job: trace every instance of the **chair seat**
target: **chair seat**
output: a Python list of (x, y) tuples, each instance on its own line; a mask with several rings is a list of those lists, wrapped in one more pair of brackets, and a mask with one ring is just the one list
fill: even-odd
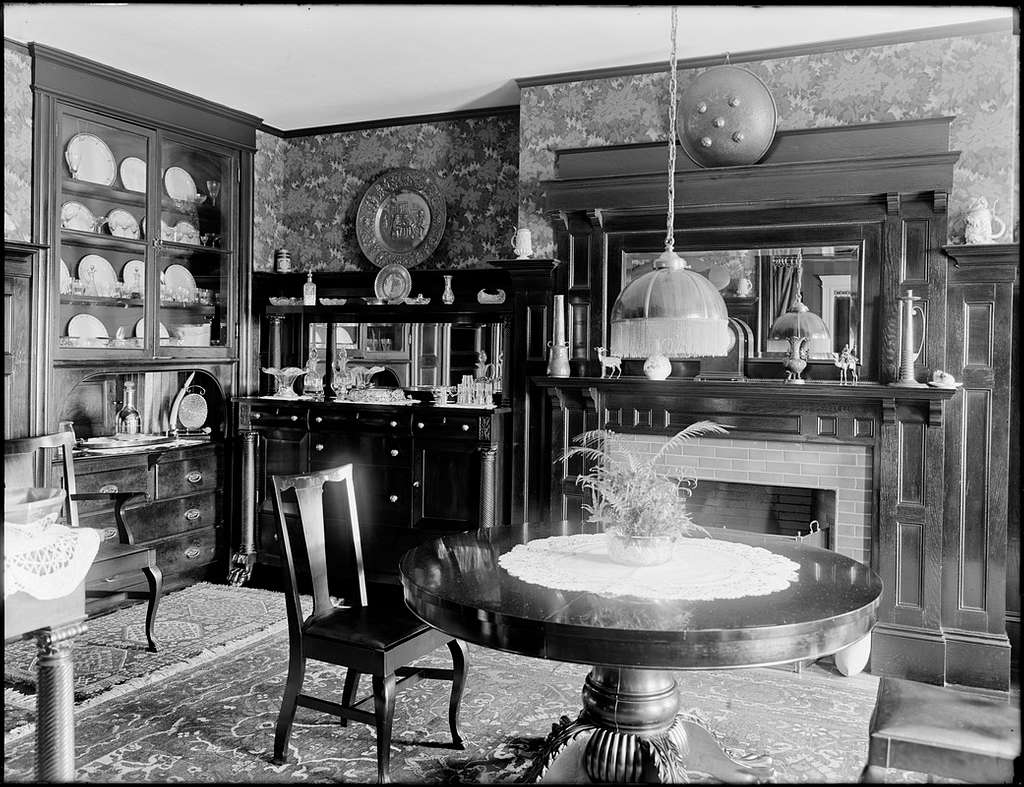
[(1009, 759), (1016, 757), (1020, 752), (1020, 711), (1006, 702), (958, 690), (906, 680), (885, 679), (879, 693), (872, 734), (902, 741)]
[(402, 604), (376, 602), (368, 607), (336, 608), (324, 616), (306, 621), (303, 626), (303, 636), (338, 642), (348, 647), (358, 647), (379, 651), (387, 651), (429, 630), (429, 626), (416, 617)]

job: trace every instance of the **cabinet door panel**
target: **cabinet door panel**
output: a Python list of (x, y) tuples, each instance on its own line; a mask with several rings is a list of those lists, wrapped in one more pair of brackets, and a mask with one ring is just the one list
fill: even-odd
[(305, 472), (307, 467), (308, 437), (305, 431), (294, 429), (259, 429), (260, 443), (258, 451), (256, 481), (259, 500), (259, 509), (273, 515), (273, 487), (272, 476), (280, 474), (290, 475)]
[(475, 443), (451, 440), (416, 440), (414, 446), (414, 483), (413, 520), (413, 527), (451, 531), (474, 529), (479, 526), (480, 473), (479, 454)]

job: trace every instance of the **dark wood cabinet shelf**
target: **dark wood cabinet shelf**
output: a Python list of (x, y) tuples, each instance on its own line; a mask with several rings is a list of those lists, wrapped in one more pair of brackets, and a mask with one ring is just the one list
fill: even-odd
[(144, 238), (138, 240), (118, 237), (92, 232), (62, 229), (61, 234), (62, 244), (81, 246), (133, 253), (141, 257), (145, 256), (148, 244)]
[(84, 197), (90, 197), (114, 203), (142, 207), (146, 204), (146, 193), (120, 189), (112, 185), (108, 186), (69, 178), (65, 178), (62, 182), (62, 191), (67, 194), (73, 194)]

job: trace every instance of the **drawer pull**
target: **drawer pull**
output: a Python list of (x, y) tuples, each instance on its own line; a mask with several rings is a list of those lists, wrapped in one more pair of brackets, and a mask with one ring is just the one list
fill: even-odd
[(397, 495), (390, 495), (388, 499), (392, 503), (397, 503), (399, 499)]
[(389, 422), (390, 427), (394, 428), (398, 426), (398, 422), (394, 420), (393, 420)]
[(107, 583), (112, 583), (115, 581), (116, 577), (108, 577), (110, 578), (105, 578), (103, 581)]
[(196, 508), (192, 508), (187, 510), (184, 514), (184, 518), (189, 521), (194, 521), (200, 518), (201, 514), (200, 510)]
[(189, 560), (194, 560), (201, 555), (201, 548), (193, 546), (186, 549), (184, 553), (185, 558)]
[(469, 426), (468, 424), (462, 424), (461, 428), (463, 429), (461, 430), (468, 432), (470, 427)]
[(398, 449), (391, 449), (389, 453), (392, 457), (396, 457), (400, 454), (399, 453)]
[(120, 490), (116, 484), (104, 484), (99, 488), (99, 492), (107, 494), (117, 493)]
[(186, 475), (186, 479), (189, 483), (196, 484), (200, 483), (203, 479), (203, 474), (199, 471), (191, 471)]
[(422, 422), (417, 422), (417, 428), (422, 429), (424, 428), (424, 423)]
[(118, 538), (118, 531), (116, 527), (107, 527), (102, 530), (102, 536), (103, 540), (107, 540), (114, 539)]
[(419, 488), (420, 486), (420, 481), (416, 480), (417, 481), (413, 481), (412, 484), (413, 488)]
[(299, 418), (299, 416), (293, 414), (293, 415), (290, 416), (290, 420), (294, 422), (298, 420)]
[(325, 448), (324, 444), (320, 443), (316, 443), (314, 447), (314, 450), (318, 452), (322, 452)]
[(323, 420), (322, 416), (316, 416), (315, 418), (315, 422), (318, 423), (318, 424), (323, 422)]
[(251, 413), (251, 420), (259, 420), (262, 418), (262, 414), (258, 412), (253, 412), (255, 413)]

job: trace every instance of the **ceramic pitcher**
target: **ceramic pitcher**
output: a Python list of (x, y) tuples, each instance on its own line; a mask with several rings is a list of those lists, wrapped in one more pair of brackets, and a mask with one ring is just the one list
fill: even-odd
[[(993, 214), (997, 199), (990, 210), (985, 197), (979, 197), (972, 202), (968, 210), (965, 221), (965, 242), (969, 244), (985, 244), (992, 243), (1004, 235), (1006, 228), (1005, 223)], [(993, 221), (1000, 227), (997, 232), (993, 232)]]

